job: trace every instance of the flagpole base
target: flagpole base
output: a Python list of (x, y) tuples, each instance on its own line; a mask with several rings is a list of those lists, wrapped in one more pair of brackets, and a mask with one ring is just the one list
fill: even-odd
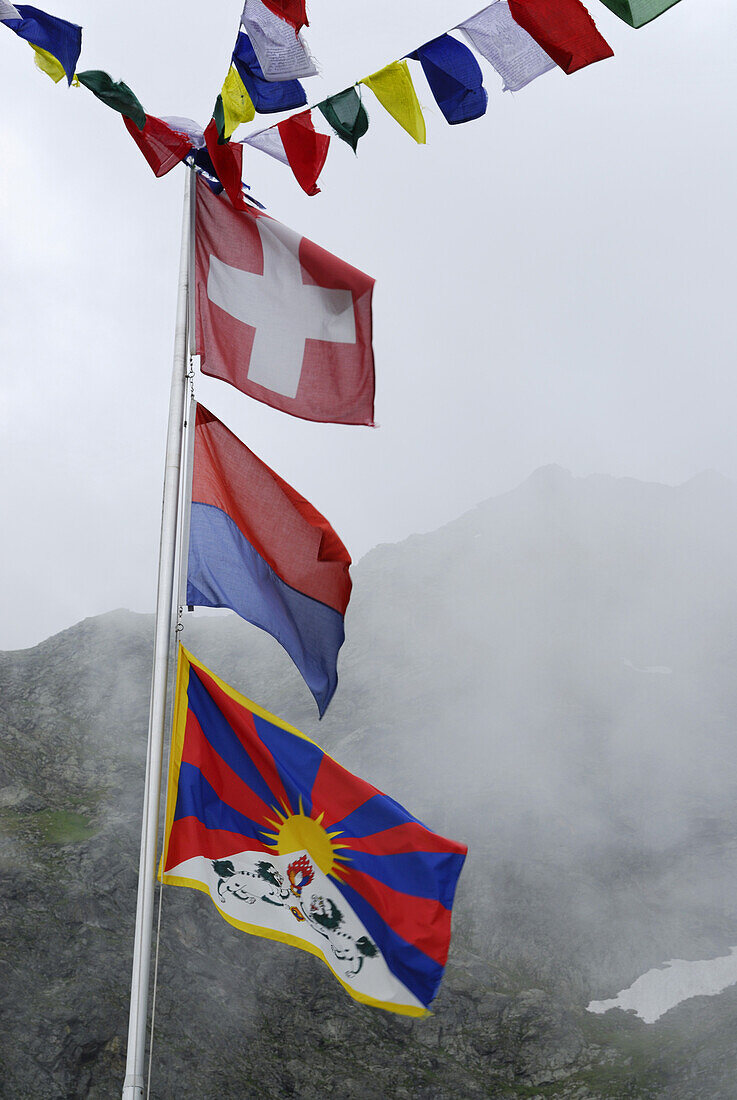
[(129, 1075), (125, 1078), (122, 1095), (122, 1100), (143, 1100), (144, 1094), (144, 1080), (142, 1075)]

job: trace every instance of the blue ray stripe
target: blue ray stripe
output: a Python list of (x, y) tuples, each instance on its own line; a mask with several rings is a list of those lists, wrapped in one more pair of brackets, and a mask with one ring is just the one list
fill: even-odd
[(344, 619), (338, 611), (296, 590), (284, 582), (250, 544), (233, 520), (222, 510), (212, 505), (194, 502), (191, 509), (187, 594), (187, 603), (192, 605), (230, 608), (247, 621), (271, 634), (285, 649), (300, 672), (315, 698), (322, 717), (337, 687), (337, 656), (344, 639)]
[(376, 794), (338, 822), (330, 825), (330, 832), (340, 830), (348, 837), (364, 837), (409, 822), (414, 822), (427, 827), (392, 798), (383, 794)]
[(279, 805), (278, 799), (241, 742), (217, 706), (199, 677), (195, 668), (190, 666), (188, 693), (189, 707), (197, 719), (207, 740), (217, 753), (250, 789), (268, 805), (275, 807)]
[(175, 809), (174, 820), (193, 816), (206, 828), (216, 830), (226, 830), (263, 843), (264, 839), (257, 824), (225, 803), (206, 780), (198, 768), (185, 762), (181, 764), (177, 800)]
[(342, 853), (350, 856), (350, 866), (370, 876), (387, 886), (402, 893), (438, 901), (447, 909), (451, 909), (459, 876), (462, 869), (465, 856), (450, 852), (430, 852), (418, 851), (380, 855), (350, 850)]
[(301, 796), (305, 814), (309, 816), (312, 810), (311, 792), (324, 754), (317, 746), (254, 715), (255, 724), (259, 736), (272, 754), (277, 769), (293, 808), (294, 812), (299, 812), (299, 800)]
[(390, 928), (373, 907), (351, 887), (332, 876), (328, 876), (352, 908), (381, 952), (391, 972), (427, 1007), (437, 993), (444, 968), (416, 947), (406, 941)]

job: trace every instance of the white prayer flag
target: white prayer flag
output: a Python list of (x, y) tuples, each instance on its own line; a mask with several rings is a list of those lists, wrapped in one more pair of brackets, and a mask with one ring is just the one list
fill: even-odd
[(7, 0), (0, 0), (0, 21), (19, 19), (19, 20), (23, 18), (21, 14), (14, 5)]
[(265, 130), (252, 135), (245, 139), (243, 143), (251, 146), (275, 158), (285, 165), (289, 166), (289, 161), (286, 154), (280, 133), (276, 125)]
[(317, 75), (317, 70), (311, 55), (301, 36), (296, 34), (293, 26), (275, 14), (260, 0), (245, 0), (241, 21), (248, 34), (265, 79), (273, 82), (296, 79)]
[(555, 63), (525, 30), (514, 20), (506, 0), (499, 0), (458, 26), (474, 47), (492, 64), (504, 83), (504, 90), (517, 91), (544, 73), (555, 67)]

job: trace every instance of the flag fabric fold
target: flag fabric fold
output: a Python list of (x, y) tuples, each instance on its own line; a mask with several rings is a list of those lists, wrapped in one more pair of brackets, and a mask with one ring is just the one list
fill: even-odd
[(196, 418), (186, 601), (193, 606), (227, 607), (277, 639), (297, 666), (323, 715), (337, 687), (337, 656), (344, 639), (344, 615), (351, 593), (350, 555), (326, 519), (264, 463), (206, 409), (198, 405)]
[(449, 951), (453, 900), (467, 850), (464, 845), (436, 834), (385, 793), (346, 770), (300, 732), (237, 693), (180, 646), (167, 796), (165, 842), (160, 874), (163, 883), (192, 887), (208, 893), (221, 915), (235, 928), (302, 948), (323, 960), (350, 995), (359, 1002), (409, 1016), (424, 1016), (438, 990)]
[(406, 60), (400, 60), (392, 63), (376, 73), (362, 79), (361, 83), (365, 84), (371, 90), (388, 113), (420, 144), (424, 144), (426, 140), (426, 131), (424, 117), (414, 87)]
[(541, 75), (555, 67), (555, 63), (536, 41), (512, 18), (507, 0), (499, 0), (458, 26), (477, 51), (488, 61), (503, 80), (503, 90), (515, 92), (521, 89)]
[(349, 144), (355, 153), (360, 139), (368, 132), (369, 123), (368, 116), (360, 96), (355, 87), (350, 87), (342, 92), (328, 98), (317, 105), (326, 120), (339, 138)]
[(146, 114), (140, 102), (124, 81), (114, 82), (107, 72), (96, 70), (90, 70), (76, 74), (78, 81), (99, 99), (108, 106), (134, 122), (139, 131), (143, 131), (146, 124)]
[(191, 141), (187, 133), (177, 131), (162, 120), (154, 116), (145, 115), (145, 125), (141, 131), (132, 119), (123, 115), (123, 122), (130, 135), (138, 146), (147, 162), (156, 176), (160, 177), (166, 174), (186, 157), (192, 147)]
[(303, 78), (317, 75), (315, 64), (304, 42), (292, 25), (276, 14), (261, 0), (246, 0), (241, 19), (250, 39), (264, 78), (268, 81), (279, 81)]
[(417, 49), (413, 57), (420, 62), (434, 98), (448, 123), (452, 125), (467, 122), (481, 117), (486, 111), (488, 97), (483, 85), (482, 73), (476, 58), (468, 47), (450, 35), (446, 34), (432, 40)]
[(613, 55), (613, 51), (598, 31), (592, 18), (580, 0), (508, 0), (510, 12), (515, 21), (527, 31), (559, 66), (568, 74)]
[(27, 41), (36, 49), (46, 53), (58, 61), (64, 72), (70, 85), (74, 77), (82, 43), (82, 28), (68, 21), (49, 14), (33, 6), (4, 3), (0, 8), (0, 20), (20, 37)]
[(639, 28), (661, 15), (676, 4), (679, 0), (601, 0), (604, 5), (633, 28)]
[(242, 392), (273, 407), (307, 420), (352, 424), (373, 424), (374, 374), (371, 307), (374, 279), (264, 214), (250, 209), (237, 211), (211, 195), (206, 186), (198, 183), (196, 203), (196, 331), (202, 371), (230, 383)]
[(298, 108), (306, 105), (307, 99), (304, 89), (297, 80), (284, 80), (268, 82), (264, 76), (248, 35), (241, 31), (238, 37), (232, 60), (257, 112), (262, 113), (273, 113)]

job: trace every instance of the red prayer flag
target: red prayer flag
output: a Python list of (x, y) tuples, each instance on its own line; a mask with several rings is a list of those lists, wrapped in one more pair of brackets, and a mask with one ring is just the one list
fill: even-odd
[(317, 194), (321, 191), (317, 186), (317, 181), (326, 159), (330, 142), (330, 136), (315, 131), (312, 121), (310, 111), (305, 111), (280, 122), (277, 126), (288, 161), (298, 182), (304, 191), (311, 197)]
[(266, 7), (278, 16), (291, 24), (295, 29), (295, 33), (299, 33), (301, 26), (309, 26), (306, 10), (306, 5), (305, 0), (263, 0)]
[(275, 408), (309, 421), (373, 425), (374, 372), (371, 305), (374, 279), (266, 215), (250, 208), (238, 210), (211, 193), (207, 186), (198, 180), (195, 235), (197, 353), (202, 356), (202, 371), (228, 382), (240, 391)]
[(172, 129), (160, 119), (146, 114), (144, 127), (141, 132), (132, 120), (123, 115), (123, 123), (131, 136), (138, 146), (156, 176), (160, 177), (168, 172), (185, 158), (192, 146), (191, 139), (185, 135)]
[(217, 124), (213, 117), (204, 132), (207, 149), (215, 171), (231, 202), (236, 209), (244, 209), (247, 205), (244, 199), (242, 191), (242, 164), (243, 146), (239, 143), (219, 143)]
[(514, 19), (567, 74), (613, 55), (613, 50), (598, 31), (592, 18), (580, 0), (509, 0), (509, 10)]

